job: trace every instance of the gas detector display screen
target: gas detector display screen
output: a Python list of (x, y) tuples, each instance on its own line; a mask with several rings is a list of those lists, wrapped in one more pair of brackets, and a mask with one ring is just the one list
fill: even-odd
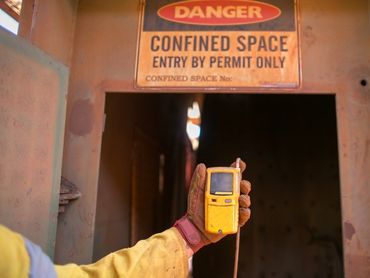
[(211, 173), (211, 178), (210, 193), (218, 195), (219, 194), (232, 194), (233, 192), (233, 174), (231, 173)]

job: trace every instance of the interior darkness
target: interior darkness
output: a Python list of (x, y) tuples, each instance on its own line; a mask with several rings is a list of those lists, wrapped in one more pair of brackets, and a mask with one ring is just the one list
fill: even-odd
[[(99, 181), (95, 225), (93, 257), (95, 261), (114, 251), (131, 246), (140, 240), (171, 227), (175, 221), (184, 213), (186, 206), (184, 171), (185, 167), (186, 118), (187, 108), (192, 100), (190, 95), (159, 94), (107, 93), (105, 105), (106, 120), (103, 134), (99, 175)], [(164, 166), (160, 171), (160, 156), (164, 157)], [(163, 184), (159, 185), (159, 174), (162, 170)]]
[[(343, 277), (340, 201), (335, 104), (335, 96), (267, 95), (207, 95), (203, 106), (202, 130), (198, 155), (198, 162), (204, 162), (208, 166), (223, 166), (239, 156), (247, 162), (247, 169), (243, 177), (252, 182), (252, 219), (242, 231), (239, 264), (239, 277)], [(231, 236), (218, 243), (202, 249), (194, 258), (194, 277), (208, 277), (211, 272), (213, 277), (232, 277), (235, 242), (235, 237)]]
[[(335, 106), (335, 97), (327, 95), (285, 95), (207, 94), (204, 99), (202, 115), (202, 129), (197, 160), (209, 166), (226, 166), (239, 156), (248, 164), (244, 177), (252, 182), (252, 218), (242, 231), (239, 264), (239, 277), (343, 277), (340, 203)], [(106, 94), (106, 120), (102, 146), (94, 240), (94, 260), (120, 248), (131, 246), (139, 240), (168, 228), (185, 212), (186, 203), (185, 182), (186, 149), (187, 143), (185, 132), (187, 107), (192, 103), (192, 94)], [(232, 277), (235, 237), (229, 236), (218, 243), (203, 248), (194, 257), (193, 277)], [(161, 168), (159, 158), (162, 154), (165, 158), (163, 173), (163, 187), (159, 186), (159, 173)]]

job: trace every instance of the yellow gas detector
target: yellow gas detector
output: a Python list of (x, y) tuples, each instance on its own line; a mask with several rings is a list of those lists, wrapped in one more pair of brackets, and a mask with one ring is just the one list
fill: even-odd
[(237, 162), (236, 168), (230, 167), (213, 167), (207, 169), (207, 179), (205, 197), (205, 228), (207, 232), (212, 233), (230, 234), (237, 233), (238, 229), (239, 208), (239, 204), (238, 200), (240, 195), (240, 172), (239, 163)]

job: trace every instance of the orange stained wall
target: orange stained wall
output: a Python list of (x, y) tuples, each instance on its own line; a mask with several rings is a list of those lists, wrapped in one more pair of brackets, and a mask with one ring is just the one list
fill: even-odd
[(68, 68), (25, 40), (16, 36), (0, 27), (0, 193), (0, 224), (20, 233), (39, 245), (50, 257), (54, 257), (54, 250), (58, 218), (59, 191), (60, 186), (67, 92), (69, 75)]
[[(64, 22), (68, 26), (68, 31), (56, 29), (64, 35), (64, 40), (55, 47), (46, 39), (50, 34), (50, 24), (55, 24), (54, 20), (44, 15), (47, 11), (59, 12), (52, 9), (46, 11), (41, 9), (33, 16), (49, 24), (34, 25), (40, 35), (34, 37), (34, 43), (70, 66), (70, 80), (66, 124), (63, 164), (62, 174), (79, 185), (84, 197), (70, 206), (69, 212), (59, 219), (56, 254), (57, 262), (68, 262), (87, 263), (91, 261), (93, 252), (94, 228), (103, 119), (105, 92), (134, 92), (134, 77), (139, 1), (100, 0), (79, 0), (76, 15), (73, 6), (78, 2), (70, 0), (64, 3), (72, 3), (64, 13), (63, 20), (56, 16), (58, 23)], [(336, 95), (340, 169), (344, 252), (346, 277), (370, 277), (370, 225), (368, 220), (370, 213), (370, 94), (369, 85), (361, 86), (361, 80), (370, 81), (369, 54), (369, 25), (368, 0), (345, 1), (325, 0), (300, 0), (300, 37), (302, 56), (302, 87), (293, 93), (304, 94), (330, 93)], [(55, 7), (59, 1), (34, 0), (38, 3)], [(71, 47), (70, 34), (74, 34), (73, 43)], [(73, 53), (70, 63), (67, 55)], [(240, 93), (249, 93), (245, 90)]]

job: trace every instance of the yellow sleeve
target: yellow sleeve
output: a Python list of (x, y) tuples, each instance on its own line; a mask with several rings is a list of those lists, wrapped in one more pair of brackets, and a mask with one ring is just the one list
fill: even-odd
[(185, 247), (185, 243), (176, 228), (172, 228), (161, 233), (154, 235), (148, 239), (139, 241), (134, 247), (120, 250), (110, 254), (93, 264), (79, 266), (74, 264), (70, 264), (62, 266), (56, 266), (56, 269), (58, 277), (128, 277), (132, 278), (139, 277), (187, 277), (188, 271), (188, 260)]
[(30, 260), (25, 246), (23, 237), (19, 234), (13, 232), (4, 226), (0, 225), (0, 273), (1, 277), (28, 277), (28, 273), (30, 268)]

